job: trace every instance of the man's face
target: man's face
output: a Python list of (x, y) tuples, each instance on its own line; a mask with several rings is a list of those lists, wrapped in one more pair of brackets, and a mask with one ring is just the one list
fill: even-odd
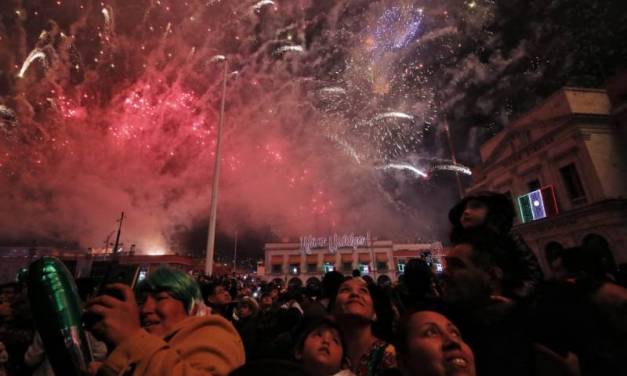
[(463, 228), (465, 229), (478, 227), (484, 224), (488, 214), (489, 209), (484, 203), (478, 200), (469, 200), (466, 204), (466, 206), (460, 218), (460, 222)]
[(141, 323), (143, 328), (149, 333), (162, 337), (167, 334), (180, 322), (189, 317), (182, 301), (173, 298), (169, 293), (165, 292), (150, 293), (141, 299), (140, 306)]
[(446, 317), (438, 313), (430, 311), (422, 311), (411, 315), (407, 327), (408, 348), (406, 356), (399, 356), (399, 366), (404, 376), (424, 375), (429, 376), (472, 376), (476, 375), (475, 368), (474, 354), (468, 345), (463, 341), (460, 333), (456, 326), (449, 321)]
[(231, 301), (231, 297), (228, 291), (222, 286), (217, 286), (214, 291), (213, 295), (208, 296), (207, 300), (208, 300), (210, 304), (217, 306), (224, 306), (228, 305)]
[(490, 275), (472, 260), (473, 248), (471, 244), (458, 244), (451, 250), (446, 258), (446, 267), (443, 276), (443, 298), (449, 303), (465, 305), (473, 305), (484, 300), (489, 297), (491, 292), (490, 283)]

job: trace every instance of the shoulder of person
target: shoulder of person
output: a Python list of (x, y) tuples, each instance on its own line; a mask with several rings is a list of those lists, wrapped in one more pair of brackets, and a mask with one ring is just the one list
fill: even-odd
[(209, 316), (189, 317), (178, 324), (175, 327), (169, 334), (165, 336), (166, 341), (175, 337), (201, 331), (202, 332), (218, 332), (223, 331), (226, 333), (230, 332), (235, 335), (238, 333), (232, 323), (220, 315), (207, 315)]

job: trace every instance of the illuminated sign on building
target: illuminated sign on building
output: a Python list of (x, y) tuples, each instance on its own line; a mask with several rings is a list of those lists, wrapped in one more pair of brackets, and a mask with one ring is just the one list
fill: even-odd
[(558, 209), (553, 186), (547, 186), (519, 197), (518, 198), (519, 207), (521, 215), (521, 219), (523, 223), (526, 223), (537, 220), (556, 215), (558, 214)]
[(300, 249), (307, 254), (311, 254), (311, 250), (314, 249), (328, 248), (331, 253), (335, 253), (339, 248), (351, 248), (356, 249), (359, 247), (366, 247), (370, 245), (370, 234), (368, 233), (362, 236), (357, 236), (352, 233), (347, 235), (340, 235), (334, 234), (327, 237), (323, 237), (305, 236), (300, 238)]

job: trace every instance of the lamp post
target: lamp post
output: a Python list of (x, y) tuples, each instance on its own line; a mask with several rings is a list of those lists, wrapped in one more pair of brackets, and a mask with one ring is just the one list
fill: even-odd
[(224, 112), (228, 74), (228, 60), (224, 59), (224, 73), (220, 114), (218, 128), (215, 157), (210, 210), (210, 216), (208, 232), (208, 237), (206, 253), (205, 268), (205, 276), (212, 276), (213, 272), (213, 263), (215, 243), (215, 232), (216, 228), (218, 195), (220, 171), (221, 151), (221, 142), (224, 119)]

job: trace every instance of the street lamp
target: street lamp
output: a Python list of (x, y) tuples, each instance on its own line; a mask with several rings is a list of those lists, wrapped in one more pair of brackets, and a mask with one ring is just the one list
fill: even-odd
[(221, 153), (221, 142), (224, 119), (224, 112), (228, 74), (228, 60), (224, 59), (224, 73), (220, 114), (218, 128), (214, 166), (214, 172), (212, 186), (212, 191), (210, 209), (210, 216), (208, 232), (208, 237), (206, 253), (205, 268), (205, 276), (212, 276), (213, 270), (213, 263), (215, 243), (215, 235), (217, 215), (217, 209), (219, 182)]

